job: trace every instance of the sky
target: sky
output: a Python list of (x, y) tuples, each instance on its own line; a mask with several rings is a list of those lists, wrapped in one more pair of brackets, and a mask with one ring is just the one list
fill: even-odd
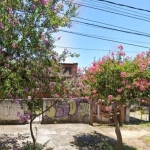
[[(79, 58), (67, 58), (65, 62), (68, 63), (78, 63), (78, 66), (82, 68), (82, 67), (86, 67), (90, 66), (93, 61), (97, 60), (105, 55), (109, 54), (110, 52), (117, 51), (117, 47), (122, 43), (118, 42), (111, 42), (82, 36), (62, 32), (58, 32), (58, 33), (53, 35), (57, 38), (57, 37), (61, 36), (61, 39), (55, 43), (56, 46), (69, 47), (79, 48), (83, 48), (84, 50), (78, 49), (75, 49), (67, 48), (73, 53), (81, 54)], [(88, 8), (81, 6), (79, 10), (78, 9), (79, 13), (78, 17), (80, 17), (105, 23), (135, 30), (142, 32), (144, 32), (150, 34), (150, 22), (135, 19), (106, 12), (98, 10)], [(96, 28), (79, 24), (73, 22), (71, 28), (63, 28), (63, 30), (67, 30), (67, 31), (83, 33), (87, 34), (107, 37), (111, 37), (113, 40), (117, 40), (122, 39), (123, 42), (131, 43), (130, 41), (138, 41), (138, 43), (135, 43), (131, 42), (134, 44), (150, 47), (150, 37), (146, 37), (135, 35), (119, 32), (100, 28)], [(150, 0), (108, 0), (110, 1), (123, 4), (128, 5), (139, 8), (150, 10)], [(124, 48), (124, 51), (130, 51), (125, 53), (127, 54), (127, 55), (133, 58), (136, 54), (145, 51), (149, 51), (149, 49), (122, 44)], [(85, 0), (90, 2), (84, 2), (84, 3), (96, 5), (97, 7), (104, 6), (104, 5), (108, 7), (108, 3), (100, 2), (97, 0)], [(145, 17), (149, 17), (148, 21), (150, 21), (150, 12), (138, 11), (124, 7), (120, 7), (119, 11), (123, 11), (127, 12), (126, 8), (127, 9), (141, 13), (145, 15), (141, 18)], [(55, 50), (60, 53), (61, 53), (63, 49), (61, 48), (56, 47)], [(90, 50), (85, 50), (86, 49), (97, 49), (100, 51)], [(75, 18), (72, 19), (76, 20), (83, 21)], [(82, 0), (78, 0), (78, 1), (82, 2), (84, 1)], [(100, 25), (102, 24), (95, 23), (94, 24)], [(92, 22), (91, 22), (85, 21), (89, 23), (94, 23)], [(129, 12), (127, 13), (132, 13), (134, 12)], [(140, 43), (140, 42), (144, 42), (145, 43)], [(129, 40), (129, 41), (125, 41), (125, 40)], [(114, 9), (116, 9), (115, 6)]]

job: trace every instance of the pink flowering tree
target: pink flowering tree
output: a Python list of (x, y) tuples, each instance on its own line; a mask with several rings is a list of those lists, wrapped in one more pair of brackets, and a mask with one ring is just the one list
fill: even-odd
[(122, 136), (120, 131), (119, 122), (117, 116), (118, 111), (121, 106), (133, 103), (139, 103), (142, 101), (149, 101), (150, 99), (150, 71), (148, 68), (150, 64), (150, 56), (149, 54), (144, 52), (140, 54), (139, 54), (133, 59), (128, 58), (123, 50), (123, 46), (121, 44), (118, 48), (119, 51), (115, 54), (113, 53), (103, 57), (103, 58), (97, 61), (94, 61), (90, 67), (86, 70), (85, 69), (85, 73), (82, 77), (82, 78), (84, 85), (89, 85), (94, 91), (92, 89), (91, 93), (95, 94), (97, 98), (97, 102), (99, 103), (104, 102), (107, 106), (107, 110), (110, 111), (109, 107), (113, 102), (113, 110), (111, 110), (113, 114), (113, 119), (115, 123), (115, 131), (117, 138), (117, 148), (120, 150), (122, 149)]
[(14, 0), (12, 1), (1, 1), (0, 4), (0, 97), (2, 100), (9, 99), (13, 99), (15, 103), (21, 102), (17, 99), (22, 99), (26, 102), (29, 107), (29, 114), (23, 115), (18, 112), (18, 116), (20, 117), (20, 122), (30, 119), (30, 128), (35, 150), (35, 146), (36, 140), (32, 128), (32, 124), (35, 118), (48, 110), (51, 106), (43, 112), (42, 109), (40, 114), (38, 110), (42, 108), (38, 108), (37, 99), (40, 99), (46, 96), (47, 97), (55, 98), (56, 100), (54, 104), (60, 101), (60, 97), (67, 97), (62, 87), (64, 87), (64, 78), (62, 68), (60, 64), (68, 56), (78, 56), (75, 54), (67, 53), (66, 49), (59, 55), (54, 49), (54, 42), (59, 39), (53, 37), (52, 33), (56, 33), (59, 27), (70, 27), (71, 25), (70, 20), (72, 16), (76, 16), (76, 11), (80, 5), (72, 0), (55, 0), (57, 1), (49, 0)]

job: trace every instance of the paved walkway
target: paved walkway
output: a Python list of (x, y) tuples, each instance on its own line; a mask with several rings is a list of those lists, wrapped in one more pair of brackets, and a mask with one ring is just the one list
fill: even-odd
[[(114, 131), (114, 127), (101, 126), (97, 126), (93, 127), (89, 125), (85, 124), (55, 124), (45, 125), (35, 124), (33, 125), (34, 129), (34, 134), (36, 134), (36, 128), (37, 130), (37, 141), (43, 145), (46, 141), (47, 143), (47, 147), (51, 147), (55, 150), (74, 150), (81, 149), (73, 144), (74, 139), (79, 136), (87, 134), (90, 135), (95, 132), (105, 135), (112, 138), (116, 139), (116, 136)], [(16, 145), (16, 147), (20, 145), (21, 146), (23, 142), (28, 141), (26, 140), (31, 141), (31, 139), (29, 130), (29, 126), (28, 124), (26, 125), (1, 125), (0, 128), (0, 140), (2, 140), (2, 135), (5, 136), (5, 139), (8, 143), (9, 138), (15, 139), (19, 141)], [(142, 129), (138, 130), (133, 128), (131, 130), (127, 128), (122, 128), (122, 133), (124, 141), (125, 142), (126, 142), (130, 145), (135, 146), (140, 150), (149, 150), (150, 148), (143, 142), (139, 139), (145, 135), (150, 135), (150, 130)], [(134, 140), (136, 142), (138, 142), (133, 144)], [(14, 150), (16, 150), (15, 147)], [(0, 149), (1, 150), (1, 146)]]

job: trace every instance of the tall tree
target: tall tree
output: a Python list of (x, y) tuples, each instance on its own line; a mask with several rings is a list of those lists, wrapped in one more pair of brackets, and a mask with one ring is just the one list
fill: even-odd
[[(31, 134), (35, 148), (36, 139), (35, 139), (32, 128), (32, 123), (35, 118), (43, 113), (36, 114), (37, 102), (36, 98), (41, 98), (45, 95), (49, 97), (56, 98), (56, 103), (59, 99), (60, 95), (66, 96), (63, 89), (63, 85), (64, 77), (61, 75), (62, 71), (60, 63), (69, 55), (73, 56), (75, 54), (68, 53), (64, 50), (60, 56), (54, 49), (54, 43), (57, 39), (53, 39), (52, 33), (56, 33), (59, 27), (70, 27), (71, 23), (70, 21), (71, 17), (76, 15), (76, 11), (80, 5), (75, 2), (68, 0), (4, 0), (0, 2), (0, 95), (3, 100), (8, 99), (14, 99), (14, 102), (19, 103), (18, 99), (23, 99), (29, 105), (30, 113), (24, 116), (18, 112), (18, 117), (19, 115), (22, 123), (25, 120), (30, 118), (30, 126)], [(30, 96), (30, 99), (27, 99), (27, 96)], [(46, 111), (49, 109), (48, 107)]]
[[(146, 52), (139, 54), (133, 59), (129, 59), (129, 57), (125, 57), (125, 54), (123, 50), (123, 46), (121, 45), (120, 44), (118, 53), (116, 55), (113, 53), (110, 55), (105, 56), (101, 59), (98, 61), (94, 61), (90, 67), (86, 70), (85, 69), (85, 73), (82, 77), (84, 85), (88, 85), (94, 90), (91, 90), (90, 95), (90, 99), (91, 101), (96, 99), (97, 96), (97, 101), (100, 103), (105, 103), (107, 106), (107, 111), (111, 111), (113, 115), (113, 117), (115, 125), (115, 130), (117, 138), (117, 148), (120, 150), (122, 149), (122, 136), (120, 130), (120, 126), (117, 115), (118, 113), (119, 108), (123, 105), (131, 104), (136, 103), (140, 103), (144, 101), (149, 101), (150, 99), (150, 70), (148, 70), (148, 67), (150, 63), (150, 55)], [(113, 110), (109, 107), (113, 102)], [(95, 98), (92, 97), (94, 96)]]

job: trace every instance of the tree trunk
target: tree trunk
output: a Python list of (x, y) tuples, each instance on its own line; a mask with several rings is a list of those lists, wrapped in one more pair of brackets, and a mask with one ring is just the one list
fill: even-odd
[(118, 150), (122, 150), (123, 145), (122, 140), (122, 135), (121, 134), (119, 122), (117, 116), (117, 105), (115, 102), (114, 111), (114, 116), (113, 116), (115, 124), (115, 131), (117, 138), (117, 148)]
[(92, 127), (93, 125), (93, 103), (91, 101), (90, 106), (90, 119), (89, 123)]
[(30, 125), (30, 131), (33, 142), (34, 150), (35, 150), (35, 147), (36, 141), (35, 137), (33, 133), (33, 129), (32, 126), (33, 120), (31, 118)]

